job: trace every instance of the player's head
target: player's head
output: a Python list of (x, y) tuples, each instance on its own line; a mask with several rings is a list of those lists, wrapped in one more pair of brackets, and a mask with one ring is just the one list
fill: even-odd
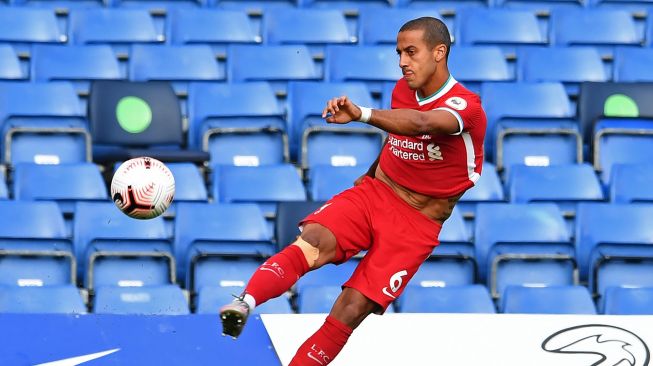
[(441, 20), (431, 17), (423, 17), (411, 20), (404, 24), (399, 31), (397, 38), (397, 52), (400, 57), (400, 66), (407, 82), (412, 89), (416, 89), (421, 88), (424, 84), (430, 80), (440, 64), (445, 66), (448, 58), (451, 42), (450, 34), (446, 26)]

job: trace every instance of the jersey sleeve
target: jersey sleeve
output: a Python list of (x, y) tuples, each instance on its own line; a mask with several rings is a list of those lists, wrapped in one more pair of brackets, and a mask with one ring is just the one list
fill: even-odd
[(477, 95), (469, 94), (463, 94), (457, 96), (455, 95), (448, 98), (442, 105), (434, 109), (437, 110), (444, 110), (450, 112), (457, 120), (459, 124), (459, 130), (451, 135), (459, 135), (464, 131), (468, 131), (473, 128), (478, 120), (482, 118), (483, 113), (480, 101)]

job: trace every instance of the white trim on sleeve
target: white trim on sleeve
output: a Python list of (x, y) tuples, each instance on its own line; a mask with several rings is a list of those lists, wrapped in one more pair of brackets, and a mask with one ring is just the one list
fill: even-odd
[(445, 110), (449, 112), (457, 119), (459, 126), (459, 131), (455, 133), (449, 134), (452, 135), (460, 135), (463, 131), (464, 127), (464, 123), (461, 116), (460, 117), (459, 113), (452, 109), (447, 107), (439, 107), (434, 109), (435, 110)]

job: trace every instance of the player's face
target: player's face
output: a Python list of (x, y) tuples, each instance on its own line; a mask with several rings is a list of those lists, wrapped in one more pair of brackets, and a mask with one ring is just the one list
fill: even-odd
[(424, 30), (406, 30), (398, 33), (397, 42), (397, 52), (399, 56), (399, 66), (401, 67), (404, 78), (411, 89), (422, 89), (432, 78), (435, 73), (437, 65), (437, 51), (438, 47), (430, 49), (424, 40), (423, 34)]

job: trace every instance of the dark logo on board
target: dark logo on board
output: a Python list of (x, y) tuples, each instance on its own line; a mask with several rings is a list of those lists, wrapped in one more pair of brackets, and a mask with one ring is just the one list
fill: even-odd
[(547, 337), (541, 345), (542, 349), (548, 352), (563, 354), (591, 354), (600, 357), (593, 363), (581, 366), (649, 366), (650, 352), (645, 342), (636, 334), (628, 330), (614, 326), (598, 324), (587, 324), (563, 329)]

